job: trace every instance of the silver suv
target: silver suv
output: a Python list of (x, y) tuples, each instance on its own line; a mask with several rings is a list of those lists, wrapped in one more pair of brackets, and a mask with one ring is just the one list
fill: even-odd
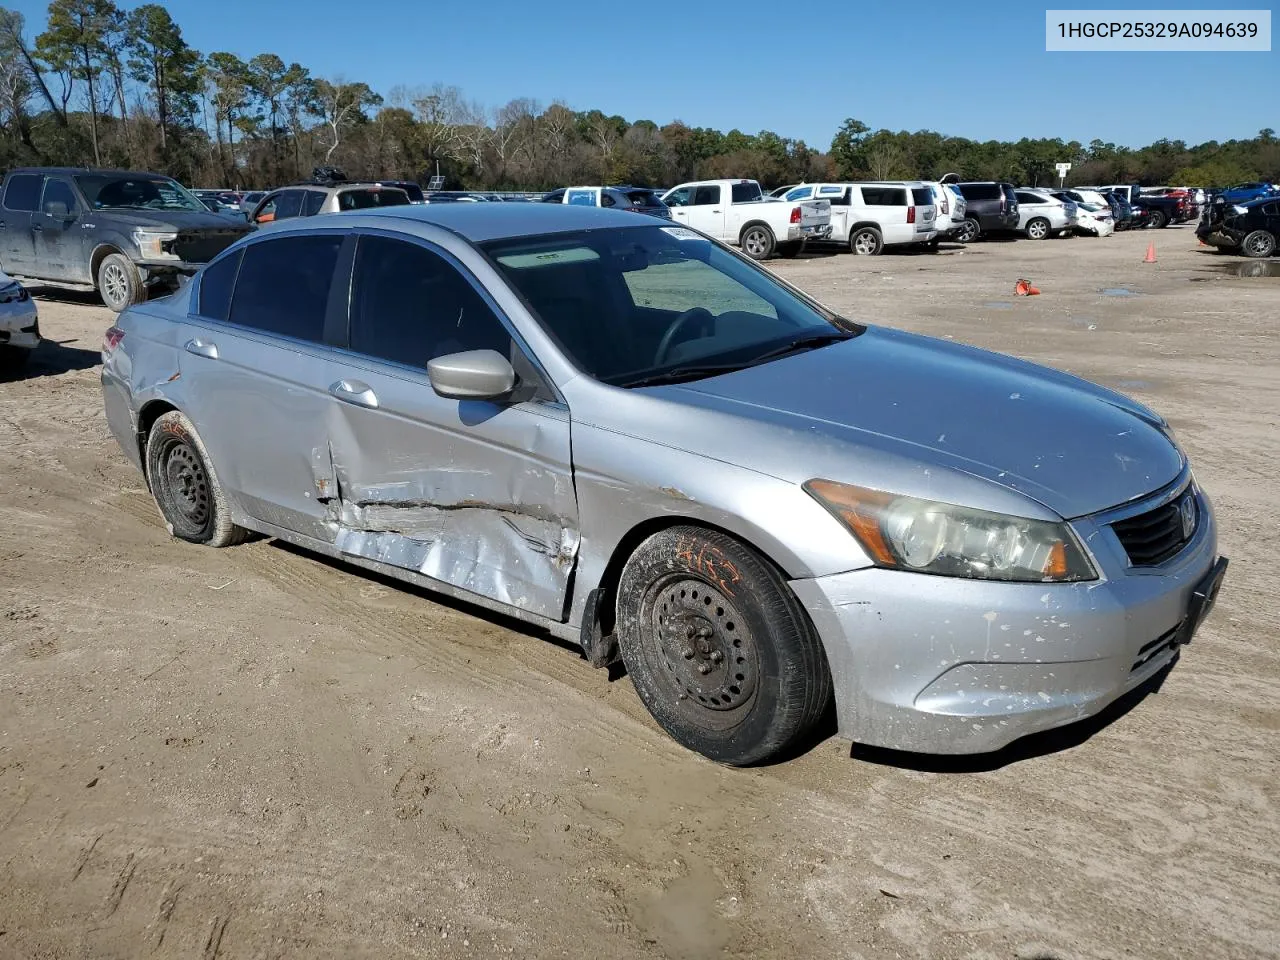
[(261, 225), (292, 218), (313, 216), (318, 214), (371, 209), (412, 204), (406, 190), (375, 183), (343, 183), (308, 183), (294, 185), (268, 193), (257, 204), (247, 219), (252, 223)]

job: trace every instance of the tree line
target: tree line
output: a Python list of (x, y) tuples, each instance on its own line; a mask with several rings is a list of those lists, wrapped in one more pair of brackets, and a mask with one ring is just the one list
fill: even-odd
[(1252, 179), (1280, 180), (1280, 141), (1266, 128), (1254, 138), (1193, 145), (1165, 139), (1137, 150), (1095, 140), (1087, 145), (1055, 139), (980, 142), (928, 131), (873, 131), (857, 119), (846, 119), (825, 151), (768, 130), (753, 134), (639, 120), (520, 97), (494, 109), (469, 99), (456, 86), (395, 87), (384, 97), (359, 80), (314, 77), (306, 67), (266, 52), (246, 60), (223, 50), (204, 55), (187, 44), (178, 23), (156, 2), (125, 10), (111, 0), (52, 0), (44, 31), (31, 35), (21, 15), (0, 6), (0, 170), (24, 164), (124, 167), (167, 173), (192, 186), (266, 187), (307, 177), (317, 165), (337, 166), (353, 178), (419, 180), (440, 172), (453, 188), (542, 189), (574, 183), (629, 183), (666, 186), (693, 178), (750, 177), (769, 185), (826, 179), (935, 179), (951, 171), (966, 179), (1003, 179), (1026, 185), (1055, 183), (1055, 163), (1071, 162), (1070, 182), (1217, 186)]

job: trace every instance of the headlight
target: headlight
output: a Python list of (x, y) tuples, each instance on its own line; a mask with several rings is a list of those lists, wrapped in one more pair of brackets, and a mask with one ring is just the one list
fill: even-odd
[(177, 238), (177, 233), (170, 231), (158, 231), (142, 228), (136, 228), (132, 233), (144, 259), (181, 259), (173, 251), (172, 247)]
[(28, 294), (25, 288), (19, 282), (12, 282), (0, 287), (0, 304), (16, 302), (25, 302), (28, 298)]
[(1097, 575), (1067, 524), (1007, 516), (955, 505), (901, 496), (815, 478), (805, 483), (803, 488), (850, 530), (878, 566), (929, 574), (982, 579), (1025, 582), (1069, 582), (1096, 579)]

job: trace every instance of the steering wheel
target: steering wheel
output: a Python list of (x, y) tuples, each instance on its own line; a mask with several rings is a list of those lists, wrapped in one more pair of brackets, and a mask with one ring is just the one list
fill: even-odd
[(694, 307), (683, 312), (675, 318), (664, 333), (655, 352), (654, 365), (661, 365), (666, 362), (669, 353), (674, 344), (676, 334), (681, 331), (684, 326), (695, 319), (702, 319), (706, 321), (709, 327), (714, 325), (714, 317), (707, 308), (700, 307)]

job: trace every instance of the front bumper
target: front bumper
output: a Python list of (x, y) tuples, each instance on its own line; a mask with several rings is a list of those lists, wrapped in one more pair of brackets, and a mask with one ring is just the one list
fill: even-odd
[(35, 302), (28, 296), (25, 300), (0, 303), (0, 346), (6, 346), (18, 349), (34, 349), (39, 345), (40, 339), (37, 308)]
[(1172, 641), (1187, 616), (1194, 592), (1217, 562), (1216, 528), (1209, 502), (1200, 494), (1200, 527), (1181, 553), (1156, 568), (1130, 568), (1111, 527), (1088, 520), (1073, 523), (1103, 572), (1099, 580), (1075, 584), (1005, 583), (930, 576), (875, 568), (792, 582), (792, 588), (808, 612), (822, 640), (833, 676), (840, 735), (869, 745), (922, 753), (969, 754), (994, 751), (1028, 734), (1057, 727), (1093, 715), (1176, 660), (1180, 646)]

